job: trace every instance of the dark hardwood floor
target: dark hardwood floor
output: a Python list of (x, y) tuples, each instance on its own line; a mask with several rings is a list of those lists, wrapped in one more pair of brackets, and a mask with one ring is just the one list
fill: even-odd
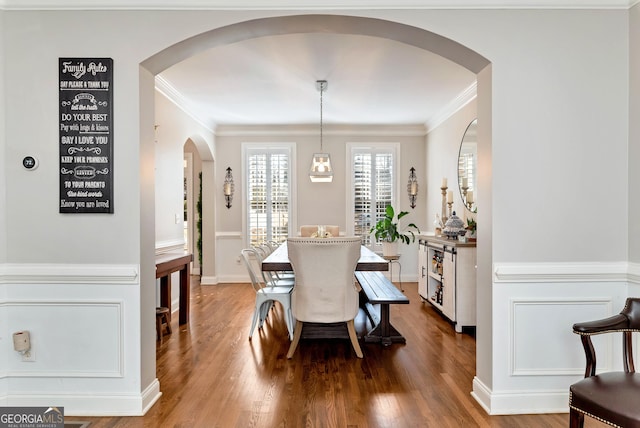
[[(422, 303), (417, 293), (417, 283), (404, 283), (405, 293), (412, 303), (391, 308), (391, 322), (407, 339), (406, 345), (395, 344), (385, 348), (378, 344), (362, 344), (364, 359), (357, 359), (348, 340), (302, 340), (292, 360), (285, 359), (289, 343), (280, 307), (271, 313), (264, 329), (255, 332), (251, 342), (248, 337), (255, 296), (251, 284), (222, 284), (214, 286), (201, 286), (196, 276), (192, 282), (191, 320), (189, 326), (178, 326), (177, 317), (173, 317), (173, 333), (157, 348), (157, 373), (163, 395), (144, 417), (70, 417), (66, 419), (91, 421), (90, 428), (187, 427), (349, 427), (353, 428), (376, 427), (568, 427), (568, 414), (489, 416), (470, 395), (475, 368), (475, 339), (470, 334), (459, 334), (427, 303)], [(592, 420), (586, 420), (585, 427), (604, 426)]]

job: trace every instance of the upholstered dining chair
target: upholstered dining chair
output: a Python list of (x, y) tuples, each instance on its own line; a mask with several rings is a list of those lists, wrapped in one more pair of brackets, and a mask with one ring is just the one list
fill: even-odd
[(292, 317), (291, 306), (291, 295), (294, 284), (279, 285), (276, 283), (266, 283), (261, 274), (260, 258), (256, 250), (252, 248), (250, 249), (242, 249), (241, 254), (250, 277), (251, 282), (256, 294), (255, 307), (249, 335), (250, 341), (257, 323), (260, 330), (268, 315), (270, 310), (275, 302), (279, 302), (283, 309), (285, 323), (288, 331), (289, 339), (293, 340), (293, 325), (294, 321)]
[[(640, 374), (635, 372), (632, 344), (633, 337), (632, 333), (640, 331), (640, 298), (628, 298), (622, 311), (617, 315), (599, 320), (573, 324), (573, 332), (580, 335), (586, 357), (585, 378), (570, 386), (570, 428), (583, 427), (585, 414), (611, 426), (622, 427), (640, 427)], [(622, 333), (623, 355), (623, 371), (607, 372), (596, 374), (596, 352), (590, 336), (617, 332)]]
[[(311, 237), (318, 232), (318, 225), (304, 225), (300, 227), (300, 237)], [(330, 237), (338, 237), (340, 232), (339, 226), (333, 225), (325, 225), (325, 232), (329, 233)]]
[(286, 358), (292, 358), (300, 340), (304, 323), (346, 323), (352, 345), (358, 358), (363, 357), (355, 330), (354, 320), (359, 310), (359, 292), (355, 285), (354, 271), (360, 257), (361, 237), (338, 238), (291, 238), (287, 240), (289, 258), (295, 275), (296, 281), (292, 294), (292, 314), (296, 321), (293, 339)]

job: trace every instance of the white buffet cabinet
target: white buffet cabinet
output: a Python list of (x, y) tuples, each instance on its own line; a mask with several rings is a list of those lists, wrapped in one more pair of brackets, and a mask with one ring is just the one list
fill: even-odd
[(418, 270), (418, 290), (422, 300), (430, 303), (447, 318), (454, 323), (456, 332), (462, 332), (462, 327), (476, 326), (476, 242), (463, 242), (440, 236), (419, 235)]

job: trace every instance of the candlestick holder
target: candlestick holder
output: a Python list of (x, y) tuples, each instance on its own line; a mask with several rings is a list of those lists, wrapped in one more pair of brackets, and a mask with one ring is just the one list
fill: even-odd
[(462, 193), (464, 201), (466, 201), (467, 192), (469, 188), (467, 185), (467, 187), (463, 187), (461, 186)]
[(448, 208), (448, 212), (450, 218), (452, 214), (452, 210), (453, 202), (447, 202)]
[(445, 187), (441, 187), (442, 199), (442, 203), (441, 216), (443, 224), (446, 223), (447, 219), (448, 219), (446, 207), (447, 202), (446, 201), (446, 197), (448, 186), (443, 186)]
[(473, 209), (472, 208), (474, 203), (472, 202), (467, 202), (466, 204), (469, 210), (469, 211), (473, 212)]

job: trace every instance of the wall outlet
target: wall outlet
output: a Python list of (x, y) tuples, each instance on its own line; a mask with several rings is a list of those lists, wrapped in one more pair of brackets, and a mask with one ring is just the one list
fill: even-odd
[(35, 353), (33, 349), (29, 349), (29, 350), (24, 352), (22, 355), (22, 361), (25, 362), (35, 362)]

